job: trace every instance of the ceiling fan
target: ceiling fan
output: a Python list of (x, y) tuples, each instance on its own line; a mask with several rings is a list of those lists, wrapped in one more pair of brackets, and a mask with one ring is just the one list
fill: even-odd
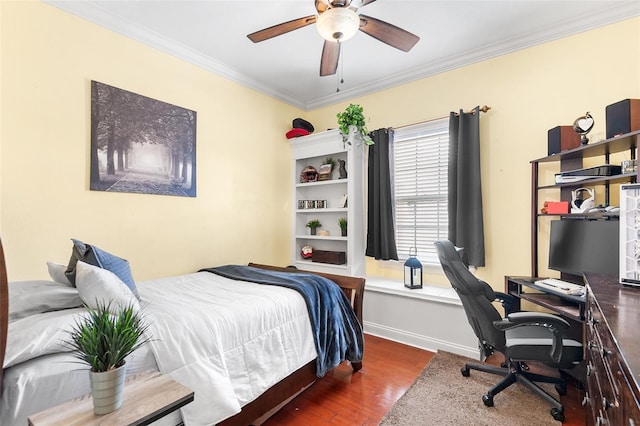
[(340, 54), (341, 44), (353, 36), (359, 30), (375, 38), (380, 41), (403, 51), (408, 52), (419, 41), (419, 37), (405, 30), (376, 18), (356, 13), (358, 8), (351, 5), (356, 2), (361, 8), (377, 0), (360, 0), (353, 2), (349, 0), (315, 0), (316, 14), (296, 19), (266, 28), (248, 35), (249, 39), (255, 43), (260, 42), (315, 23), (320, 34), (325, 40), (320, 63), (320, 76), (332, 75), (336, 73)]

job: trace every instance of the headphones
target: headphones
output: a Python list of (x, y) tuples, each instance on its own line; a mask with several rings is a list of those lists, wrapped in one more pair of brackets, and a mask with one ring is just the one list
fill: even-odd
[[(572, 192), (571, 213), (584, 213), (595, 207), (595, 197), (594, 190), (590, 188), (586, 188), (582, 187), (574, 190)], [(581, 195), (582, 190), (589, 194), (589, 198), (583, 199)]]

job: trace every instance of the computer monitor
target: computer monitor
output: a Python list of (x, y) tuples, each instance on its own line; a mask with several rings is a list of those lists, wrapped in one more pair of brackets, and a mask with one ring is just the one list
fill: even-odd
[(552, 220), (550, 228), (549, 268), (572, 275), (581, 276), (585, 272), (600, 273), (617, 277), (619, 273), (619, 220), (611, 220), (563, 219), (565, 220)]

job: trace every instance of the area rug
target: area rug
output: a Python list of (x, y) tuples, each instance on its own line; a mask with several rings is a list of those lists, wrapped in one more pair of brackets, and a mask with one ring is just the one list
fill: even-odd
[[(497, 375), (471, 370), (470, 377), (463, 377), (460, 371), (465, 362), (479, 362), (461, 356), (442, 351), (438, 351), (406, 393), (400, 398), (382, 420), (380, 425), (386, 426), (399, 425), (403, 426), (442, 425), (468, 425), (479, 426), (488, 425), (531, 426), (562, 425), (550, 415), (551, 406), (519, 383), (514, 384), (494, 397), (494, 407), (485, 407), (481, 396), (500, 379)], [(557, 399), (558, 395), (553, 386), (545, 384), (544, 388)]]

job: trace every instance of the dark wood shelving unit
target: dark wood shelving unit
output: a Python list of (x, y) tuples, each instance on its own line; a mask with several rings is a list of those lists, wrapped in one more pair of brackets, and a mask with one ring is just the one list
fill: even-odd
[[(570, 218), (572, 214), (560, 214), (556, 215), (540, 213), (539, 208), (540, 197), (538, 193), (542, 190), (551, 190), (556, 189), (560, 191), (560, 200), (571, 202), (571, 191), (586, 185), (596, 185), (603, 186), (605, 191), (605, 203), (609, 203), (609, 186), (613, 184), (637, 182), (638, 172), (593, 178), (577, 182), (556, 184), (539, 184), (539, 165), (542, 163), (559, 162), (561, 171), (577, 170), (583, 167), (583, 159), (603, 156), (604, 164), (609, 164), (611, 154), (629, 151), (631, 159), (638, 159), (638, 150), (640, 135), (640, 131), (634, 131), (617, 137), (586, 145), (549, 156), (536, 159), (531, 161), (532, 178), (531, 199), (531, 277), (538, 277), (538, 238), (539, 226), (538, 221), (540, 217), (554, 216), (560, 218)], [(600, 213), (586, 213), (579, 216), (587, 219), (614, 218), (616, 215), (604, 215)]]

